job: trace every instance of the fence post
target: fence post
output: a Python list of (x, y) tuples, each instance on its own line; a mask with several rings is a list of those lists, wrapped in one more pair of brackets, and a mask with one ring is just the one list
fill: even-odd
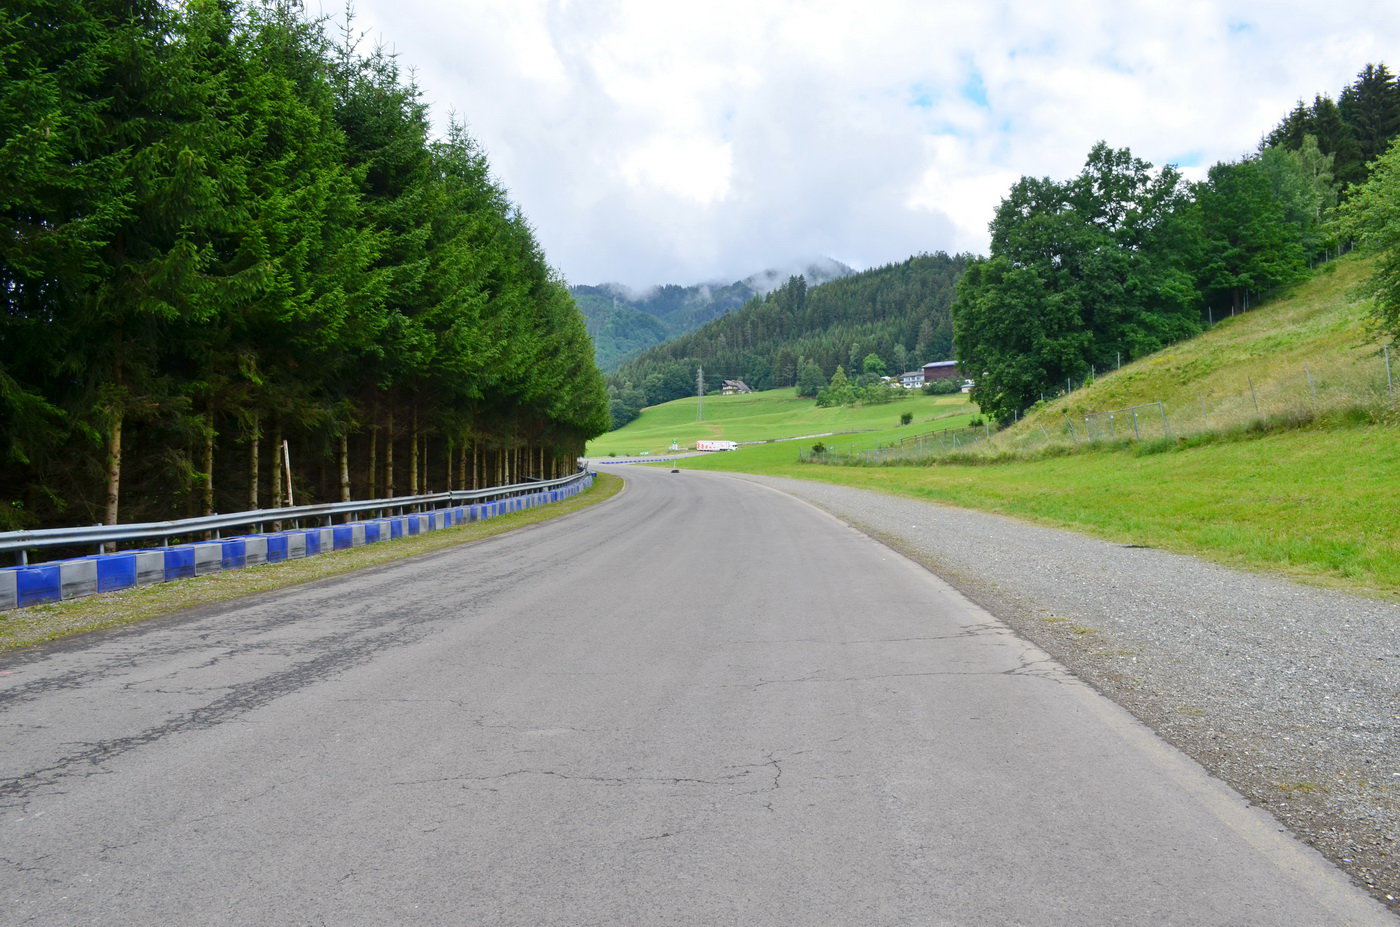
[(1138, 414), (1135, 408), (1132, 410), (1133, 422), (1133, 427), (1135, 440), (1140, 440), (1140, 434), (1138, 426)]
[(1160, 401), (1156, 404), (1159, 406), (1159, 411), (1161, 415), (1164, 427), (1164, 431), (1167, 437), (1171, 437), (1171, 434), (1168, 420), (1165, 414), (1164, 404)]
[(1256, 392), (1252, 381), (1252, 377), (1247, 378), (1249, 384), (1257, 416), (1259, 413), (1259, 409)]
[(1316, 393), (1316, 388), (1307, 363), (1305, 363), (1305, 372), (1310, 389), (1311, 397), (1315, 403), (1317, 398)]
[(1385, 361), (1387, 380), (1387, 389), (1388, 393), (1393, 393), (1393, 384), (1388, 345), (1383, 346)]

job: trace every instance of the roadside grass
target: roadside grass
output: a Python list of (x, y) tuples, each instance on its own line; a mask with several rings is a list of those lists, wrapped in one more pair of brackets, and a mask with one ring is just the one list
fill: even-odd
[(0, 651), (23, 647), (84, 632), (115, 627), (239, 597), (315, 581), (460, 545), (553, 519), (601, 503), (620, 491), (624, 482), (615, 475), (599, 473), (592, 489), (564, 501), (486, 520), (303, 559), (253, 567), (14, 610), (0, 611)]
[(928, 466), (818, 466), (798, 463), (791, 445), (767, 445), (677, 462), (681, 468), (728, 470), (823, 481), (1013, 516), (1118, 542), (1156, 547), (1242, 568), (1279, 573), (1296, 579), (1391, 598), (1400, 596), (1400, 428), (1390, 425), (1351, 425), (1292, 429), (1241, 440), (1185, 446), (1166, 452), (1144, 454), (1131, 445), (1103, 446), (1066, 456), (975, 465), (939, 464)]
[[(973, 416), (976, 411), (964, 395), (926, 396), (919, 392), (902, 395), (886, 404), (818, 409), (813, 400), (798, 398), (792, 388), (729, 396), (706, 396), (703, 400), (703, 421), (697, 421), (697, 400), (692, 396), (645, 409), (640, 417), (623, 428), (589, 442), (587, 454), (591, 458), (664, 454), (674, 441), (683, 449), (692, 448), (697, 440), (718, 439), (746, 442), (779, 440), (810, 435), (898, 430), (909, 435), (941, 426), (932, 424), (951, 415)], [(912, 424), (899, 427), (900, 416), (907, 412), (913, 416)]]

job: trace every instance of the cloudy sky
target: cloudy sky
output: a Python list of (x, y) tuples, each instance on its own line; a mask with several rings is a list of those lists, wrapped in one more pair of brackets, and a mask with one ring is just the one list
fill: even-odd
[(1067, 177), (1077, 172), (1093, 142), (1101, 139), (1156, 164), (1175, 163), (1188, 172), (1249, 152), (1298, 99), (1340, 90), (1367, 61), (1400, 66), (1400, 3), (1071, 0), (1067, 2), (966, 2), (911, 0), (354, 0), (357, 28), (413, 68), (439, 127), (455, 112), (488, 153), (496, 175), (530, 219), (550, 261), (573, 283), (621, 282), (634, 286), (736, 279), (761, 269), (826, 255), (863, 269), (934, 250), (985, 252), (991, 211), (1021, 175)]

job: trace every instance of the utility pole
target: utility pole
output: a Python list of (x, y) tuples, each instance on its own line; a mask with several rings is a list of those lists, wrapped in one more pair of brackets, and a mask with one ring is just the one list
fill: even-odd
[(703, 366), (697, 367), (697, 421), (703, 421), (703, 401), (704, 389)]

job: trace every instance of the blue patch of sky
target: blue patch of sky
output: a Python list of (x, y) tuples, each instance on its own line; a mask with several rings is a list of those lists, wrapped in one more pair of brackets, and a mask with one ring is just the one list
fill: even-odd
[(931, 110), (938, 101), (939, 95), (935, 89), (923, 84), (915, 84), (910, 89), (909, 105), (920, 109)]
[(981, 74), (976, 68), (972, 68), (962, 86), (961, 91), (963, 98), (981, 107), (988, 107), (988, 101), (986, 87)]
[(1206, 156), (1204, 151), (1198, 149), (1194, 149), (1178, 153), (1173, 157), (1168, 158), (1164, 163), (1175, 165), (1179, 168), (1192, 168), (1201, 166)]
[(1252, 23), (1240, 21), (1235, 21), (1228, 24), (1228, 31), (1233, 35), (1237, 35), (1254, 32), (1257, 27)]

